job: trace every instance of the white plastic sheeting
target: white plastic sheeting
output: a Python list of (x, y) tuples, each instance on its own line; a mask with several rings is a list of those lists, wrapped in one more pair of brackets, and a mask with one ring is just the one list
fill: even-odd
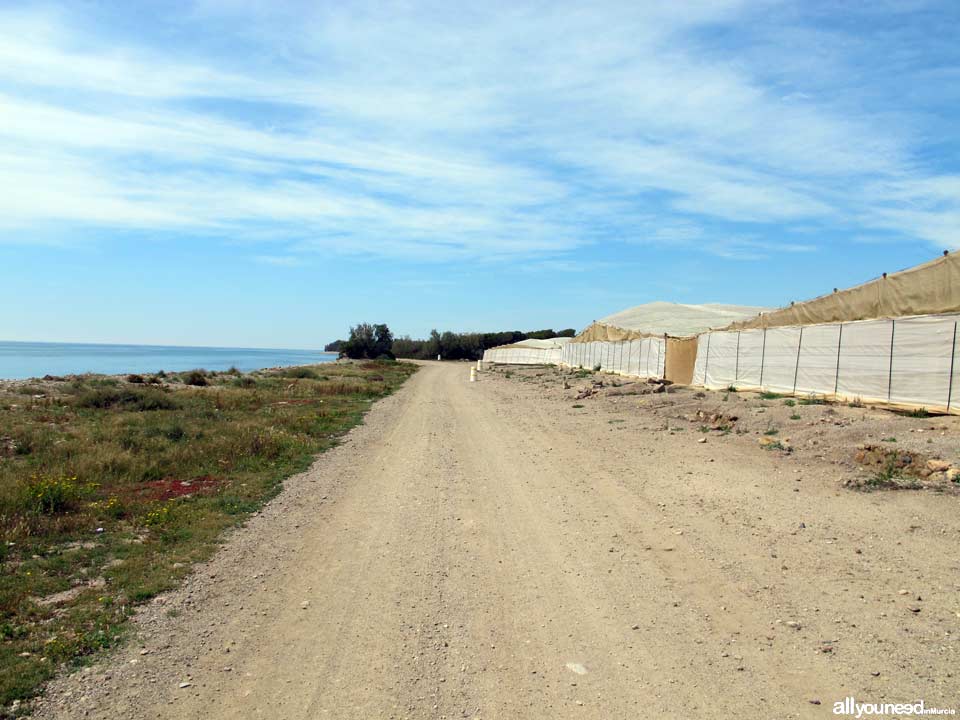
[(559, 347), (544, 349), (533, 347), (522, 347), (512, 346), (486, 349), (483, 356), (483, 361), (498, 364), (560, 364), (563, 348)]
[(698, 349), (693, 382), (711, 388), (732, 387), (799, 394), (813, 394), (840, 398), (918, 406), (941, 410), (956, 410), (960, 396), (955, 379), (957, 352), (957, 329), (960, 315), (950, 314), (803, 326), (706, 333), (698, 337)]
[(541, 349), (514, 346), (488, 349), (484, 352), (483, 361), (496, 364), (553, 364), (592, 369), (599, 366), (601, 371), (637, 377), (663, 377), (665, 364), (665, 342), (663, 338), (650, 337), (631, 341), (613, 342), (599, 341), (584, 343), (568, 343), (561, 348)]
[(598, 341), (583, 343), (570, 343), (564, 347), (561, 361), (564, 365), (592, 369), (598, 366), (601, 371), (640, 377), (662, 377), (664, 372), (665, 354), (665, 342), (663, 338), (649, 337), (647, 338), (617, 342)]

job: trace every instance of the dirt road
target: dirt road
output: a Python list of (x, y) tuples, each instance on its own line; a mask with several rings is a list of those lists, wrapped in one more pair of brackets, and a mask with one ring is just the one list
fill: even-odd
[(960, 707), (957, 677), (958, 499), (929, 493), (859, 493), (841, 489), (830, 465), (796, 467), (750, 444), (700, 443), (695, 435), (663, 433), (629, 411), (572, 412), (569, 403), (542, 397), (531, 387), (487, 374), (471, 385), (466, 364), (427, 364), (399, 393), (378, 404), (342, 446), (322, 457), (311, 471), (290, 480), (284, 493), (243, 529), (182, 590), (151, 605), (139, 617), (139, 639), (107, 663), (57, 682), (40, 712), (42, 717), (151, 718), (720, 718), (832, 717), (832, 703), (852, 694), (860, 702), (925, 700), (927, 706)]

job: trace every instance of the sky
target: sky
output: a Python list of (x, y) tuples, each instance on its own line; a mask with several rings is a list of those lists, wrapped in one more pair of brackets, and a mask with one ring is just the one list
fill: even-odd
[(622, 2), (308, 2), (273, 0), (0, 2), (0, 340), (318, 348), (360, 322), (386, 322), (397, 335), (425, 336), (433, 327), (458, 331), (582, 327), (626, 307), (656, 300), (780, 306), (914, 265), (960, 246), (960, 3), (930, 1), (629, 0)]

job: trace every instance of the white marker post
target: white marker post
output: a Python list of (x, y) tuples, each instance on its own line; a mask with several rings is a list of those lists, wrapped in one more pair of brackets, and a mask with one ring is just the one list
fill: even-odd
[(441, 354), (438, 354), (437, 359), (437, 361), (441, 361)]
[(476, 366), (477, 371), (481, 371), (482, 369), (482, 359), (478, 359), (477, 362), (477, 368)]
[(475, 368), (471, 368), (470, 373), (470, 382), (476, 382), (476, 370)]

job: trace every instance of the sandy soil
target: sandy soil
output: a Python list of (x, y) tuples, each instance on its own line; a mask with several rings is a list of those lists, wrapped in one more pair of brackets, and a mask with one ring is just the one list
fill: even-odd
[[(830, 438), (843, 432), (843, 444), (856, 443), (855, 418), (881, 411), (836, 408), (844, 425), (821, 423), (826, 406), (801, 407), (820, 446), (797, 443), (795, 452), (764, 450), (746, 418), (738, 430), (701, 431), (697, 404), (757, 407), (755, 401), (680, 393), (570, 398), (590, 381), (552, 371), (485, 372), (471, 385), (465, 363), (428, 364), (397, 394), (379, 403), (343, 445), (321, 457), (310, 471), (289, 481), (283, 494), (244, 527), (179, 591), (154, 602), (138, 615), (136, 641), (99, 665), (56, 682), (38, 713), (42, 718), (603, 718), (832, 717), (832, 703), (852, 694), (861, 702), (926, 700), (927, 706), (960, 707), (956, 636), (960, 622), (959, 497), (928, 490), (866, 493), (842, 486), (857, 466)], [(898, 433), (935, 426), (936, 444), (910, 436), (931, 455), (960, 447), (953, 420), (896, 418)], [(881, 420), (867, 419), (859, 435), (888, 432)]]

